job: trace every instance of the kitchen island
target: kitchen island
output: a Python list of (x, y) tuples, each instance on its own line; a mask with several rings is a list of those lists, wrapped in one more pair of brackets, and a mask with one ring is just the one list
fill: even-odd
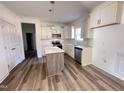
[(45, 47), (45, 51), (47, 66), (47, 70), (48, 76), (58, 75), (61, 74), (61, 73), (64, 68), (64, 50), (61, 49), (57, 47), (47, 47), (46, 49)]

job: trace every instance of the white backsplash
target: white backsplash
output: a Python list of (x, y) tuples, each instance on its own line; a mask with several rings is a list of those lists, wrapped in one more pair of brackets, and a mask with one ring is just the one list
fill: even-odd
[(93, 39), (89, 38), (85, 38), (87, 39), (84, 39), (83, 44), (83, 46), (87, 46), (92, 47), (93, 45)]
[(73, 39), (65, 39), (64, 42), (65, 45), (70, 44), (75, 45), (75, 40)]
[(75, 45), (80, 46), (85, 46), (92, 47), (93, 45), (93, 39), (87, 38), (86, 38), (82, 41), (75, 41)]

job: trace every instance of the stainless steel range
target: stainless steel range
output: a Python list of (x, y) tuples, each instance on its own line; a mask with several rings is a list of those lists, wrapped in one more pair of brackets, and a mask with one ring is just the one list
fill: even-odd
[(62, 49), (63, 48), (61, 43), (59, 42), (61, 41), (52, 41), (53, 46), (54, 46), (58, 47)]

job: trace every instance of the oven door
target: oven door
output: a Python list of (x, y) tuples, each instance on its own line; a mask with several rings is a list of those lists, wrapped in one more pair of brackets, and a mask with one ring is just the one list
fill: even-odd
[(57, 45), (57, 48), (58, 46), (61, 50), (62, 49), (62, 45)]

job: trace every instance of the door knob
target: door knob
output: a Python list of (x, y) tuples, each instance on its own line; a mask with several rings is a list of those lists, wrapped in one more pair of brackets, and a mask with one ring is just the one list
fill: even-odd
[(15, 50), (17, 48), (13, 48), (10, 50)]

